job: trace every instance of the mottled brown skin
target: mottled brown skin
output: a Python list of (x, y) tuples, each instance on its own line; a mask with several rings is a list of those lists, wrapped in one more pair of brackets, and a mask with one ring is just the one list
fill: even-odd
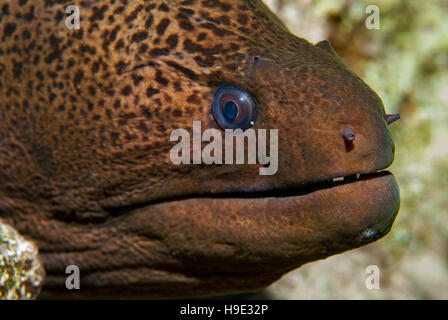
[[(19, 0), (0, 5), (0, 217), (38, 244), (47, 274), (42, 297), (187, 297), (216, 295), (256, 290), (267, 286), (286, 272), (306, 263), (367, 244), (385, 235), (390, 229), (399, 208), (398, 186), (390, 173), (367, 175), (360, 180), (332, 186), (313, 184), (340, 176), (374, 173), (389, 166), (393, 159), (394, 148), (381, 99), (349, 70), (326, 42), (314, 45), (291, 34), (261, 2), (253, 0), (187, 1), (80, 1), (81, 27), (78, 31), (65, 28), (65, 6), (72, 1), (43, 1)], [(274, 176), (259, 176), (259, 165), (174, 165), (169, 161), (170, 133), (175, 128), (191, 129), (193, 120), (202, 120), (202, 128), (219, 128), (211, 115), (212, 92), (222, 83), (236, 84), (256, 99), (258, 116), (254, 128), (279, 129), (279, 170)], [(65, 267), (71, 264), (79, 265), (81, 272), (81, 290), (65, 290)], [(344, 140), (343, 129), (349, 127), (355, 134), (355, 141)]]

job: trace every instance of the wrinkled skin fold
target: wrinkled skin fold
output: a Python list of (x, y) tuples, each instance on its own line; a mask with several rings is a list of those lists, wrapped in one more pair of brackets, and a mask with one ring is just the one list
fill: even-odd
[[(347, 67), (326, 41), (314, 45), (291, 34), (260, 1), (129, 1), (126, 6), (120, 1), (102, 1), (80, 3), (81, 26), (79, 30), (66, 30), (64, 13), (69, 1), (30, 1), (12, 2), (2, 7), (0, 65), (0, 218), (37, 244), (47, 274), (41, 298), (63, 297), (82, 298), (105, 297), (151, 298), (200, 297), (258, 290), (268, 285), (287, 272), (304, 264), (376, 241), (389, 231), (399, 210), (398, 186), (392, 174), (380, 171), (390, 166), (394, 156), (394, 146), (388, 126), (389, 120), (379, 96)], [(256, 102), (257, 116), (253, 129), (278, 129), (278, 173), (270, 176), (259, 176), (260, 165), (175, 165), (169, 160), (171, 131), (178, 128), (191, 129), (193, 121), (201, 121), (203, 130), (210, 128), (220, 130), (211, 113), (213, 91), (223, 83), (232, 84), (249, 93)], [(81, 290), (65, 290), (65, 268), (71, 264), (79, 266), (81, 274)], [(361, 179), (347, 179), (342, 183), (327, 182), (335, 178), (361, 174)]]

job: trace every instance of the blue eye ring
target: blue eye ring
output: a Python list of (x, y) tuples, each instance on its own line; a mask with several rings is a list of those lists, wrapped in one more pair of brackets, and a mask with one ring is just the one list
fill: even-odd
[(250, 127), (254, 124), (256, 117), (256, 109), (254, 99), (245, 91), (234, 85), (228, 84), (221, 84), (215, 91), (213, 95), (212, 112), (215, 120), (222, 129), (240, 129), (244, 130)]

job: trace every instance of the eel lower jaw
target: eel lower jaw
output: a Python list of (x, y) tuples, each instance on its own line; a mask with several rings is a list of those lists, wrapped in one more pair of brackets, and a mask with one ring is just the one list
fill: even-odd
[[(288, 266), (291, 262), (295, 266), (340, 252), (355, 248), (377, 240), (388, 233), (399, 210), (400, 200), (398, 186), (394, 177), (390, 172), (382, 171), (364, 175), (315, 183), (302, 188), (244, 194), (225, 194), (175, 199), (137, 208), (122, 218), (122, 222), (132, 224), (143, 234), (148, 233), (176, 247), (178, 243), (182, 243), (182, 251), (188, 247), (189, 254), (194, 252), (203, 257), (230, 257), (238, 262), (238, 255), (249, 257), (251, 262), (284, 261)], [(291, 261), (287, 263), (284, 258), (288, 256)]]
[[(258, 290), (270, 284), (288, 271), (307, 263), (368, 244), (387, 234), (393, 223), (400, 204), (397, 184), (392, 174), (387, 172), (360, 175), (358, 179), (346, 178), (342, 181), (329, 181), (307, 186), (307, 192), (302, 188), (300, 193), (258, 197), (201, 197), (172, 200), (136, 207), (108, 222), (101, 228), (108, 234), (106, 243), (101, 242), (100, 250), (91, 255), (83, 270), (89, 277), (91, 293), (109, 296), (117, 296), (117, 292), (128, 297), (134, 292), (137, 297), (183, 297), (202, 296)], [(49, 286), (53, 283), (63, 287), (65, 279), (64, 272), (53, 272), (47, 277)], [(70, 255), (70, 263), (77, 264), (79, 255)], [(85, 226), (85, 237), (91, 234), (91, 226)], [(47, 252), (43, 257), (51, 262), (52, 254)], [(56, 263), (46, 263), (52, 267)]]
[[(257, 218), (274, 219), (276, 224), (281, 224), (281, 220), (288, 219), (288, 225), (299, 224), (302, 228), (304, 222), (309, 224), (305, 228), (319, 230), (322, 234), (329, 233), (334, 233), (330, 230), (339, 230), (339, 241), (350, 239), (348, 245), (352, 245), (371, 242), (385, 235), (390, 229), (399, 209), (400, 201), (398, 186), (393, 175), (388, 171), (383, 170), (364, 174), (351, 174), (295, 187), (287, 187), (270, 190), (246, 192), (226, 192), (188, 195), (165, 199), (158, 201), (134, 205), (122, 208), (110, 208), (109, 214), (115, 217), (132, 216), (139, 214), (149, 215), (162, 209), (167, 208), (176, 214), (181, 207), (186, 213), (191, 212), (191, 224), (201, 216), (209, 215), (206, 222), (212, 224), (214, 220), (236, 217), (247, 225), (258, 225)], [(283, 226), (279, 225), (279, 232), (284, 234)], [(233, 230), (226, 230), (227, 234), (231, 234)], [(350, 226), (350, 231), (343, 229)], [(354, 231), (357, 236), (353, 238)]]

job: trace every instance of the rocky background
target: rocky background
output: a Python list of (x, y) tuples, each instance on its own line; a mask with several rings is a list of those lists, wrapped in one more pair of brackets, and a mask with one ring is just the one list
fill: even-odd
[(45, 272), (38, 256), (38, 250), (36, 246), (22, 237), (15, 229), (5, 224), (0, 219), (0, 300), (12, 300), (23, 299), (27, 300), (36, 298), (40, 292), (41, 287), (45, 274)]
[[(362, 248), (307, 265), (286, 275), (266, 290), (265, 294), (273, 298), (290, 299), (448, 299), (448, 18), (448, 0), (368, 0), (265, 0), (266, 4), (278, 14), (292, 32), (314, 43), (323, 39), (329, 39), (335, 49), (350, 68), (370, 85), (382, 98), (388, 113), (401, 113), (401, 120), (391, 127), (396, 145), (396, 159), (390, 170), (395, 174), (400, 185), (401, 197), (401, 210), (390, 234), (378, 242)], [(366, 275), (365, 270), (368, 265), (377, 265), (380, 270), (380, 290), (368, 290), (365, 285)], [(365, 23), (368, 16), (366, 9), (368, 5), (376, 5), (380, 10), (380, 29), (367, 29)]]

